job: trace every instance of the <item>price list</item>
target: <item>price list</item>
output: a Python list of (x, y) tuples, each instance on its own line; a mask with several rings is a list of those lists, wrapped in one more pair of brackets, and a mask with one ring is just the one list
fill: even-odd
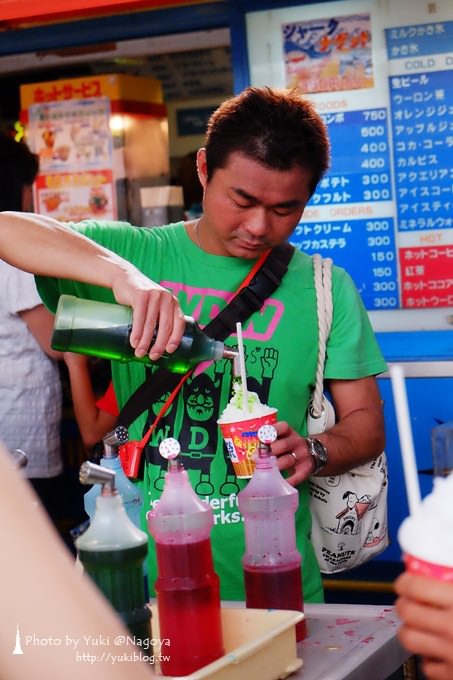
[(341, 203), (383, 201), (391, 200), (392, 196), (390, 170), (390, 159), (388, 137), (387, 112), (385, 108), (345, 112), (322, 115), (327, 126), (332, 150), (332, 159), (330, 172), (322, 179), (312, 200), (313, 205), (328, 205)]
[(332, 258), (336, 264), (345, 268), (354, 280), (367, 309), (374, 310), (390, 309), (399, 307), (397, 275), (397, 265), (393, 209), (387, 110), (383, 107), (365, 110), (351, 111), (324, 115), (331, 142), (331, 169), (321, 181), (292, 237), (292, 243), (308, 254), (318, 253)]
[(399, 253), (401, 273), (402, 306), (408, 308), (448, 307), (453, 305), (453, 182), (452, 158), (453, 154), (453, 51), (453, 21), (399, 27), (387, 30), (386, 35), (391, 68), (389, 84), (391, 102)]
[(453, 87), (446, 87), (447, 76), (451, 76), (453, 84), (453, 71), (394, 76), (390, 80), (390, 84), (393, 125), (395, 174), (398, 227), (399, 231), (453, 228), (452, 210), (453, 191), (452, 174), (453, 134)]

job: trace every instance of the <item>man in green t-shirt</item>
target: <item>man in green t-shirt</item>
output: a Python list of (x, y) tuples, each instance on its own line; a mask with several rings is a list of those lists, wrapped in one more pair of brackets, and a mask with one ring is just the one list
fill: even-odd
[[(209, 120), (205, 146), (197, 154), (198, 174), (204, 193), (201, 219), (148, 229), (121, 223), (88, 222), (70, 226), (134, 264), (140, 271), (159, 284), (146, 318), (151, 330), (158, 324), (158, 335), (149, 355), (153, 359), (173, 349), (180, 336), (180, 308), (204, 327), (225, 305), (262, 253), (288, 240), (302, 216), (305, 207), (329, 163), (329, 144), (324, 123), (312, 105), (295, 92), (279, 92), (264, 88), (250, 88), (222, 104)], [(318, 346), (318, 329), (312, 258), (296, 250), (281, 285), (243, 327), (248, 387), (259, 394), (261, 401), (279, 409), (278, 438), (272, 447), (281, 468), (299, 491), (299, 508), (296, 515), (298, 548), (302, 552), (304, 600), (321, 601), (323, 584), (309, 538), (311, 525), (306, 479), (312, 474), (333, 476), (377, 456), (384, 448), (383, 415), (375, 376), (386, 369), (358, 292), (344, 269), (332, 268), (333, 323), (327, 347), (325, 377), (339, 420), (332, 429), (319, 435), (315, 446), (305, 438), (307, 406), (315, 381)], [(230, 362), (219, 361), (199, 368), (184, 385), (178, 398), (155, 429), (147, 447), (144, 481), (145, 512), (157, 502), (162, 491), (164, 467), (158, 453), (159, 442), (172, 435), (181, 443), (182, 460), (198, 494), (212, 506), (215, 520), (212, 535), (213, 552), (223, 599), (243, 599), (241, 560), (244, 550), (243, 523), (237, 507), (237, 493), (247, 482), (235, 478), (216, 422), (231, 394), (232, 378)], [(112, 302), (111, 292), (66, 280), (39, 279), (38, 286), (43, 300), (54, 311), (61, 292)], [(113, 380), (119, 408), (143, 381), (147, 370), (139, 363), (120, 364), (112, 362)], [(140, 438), (155, 416), (155, 405), (150, 404), (149, 412), (135, 422), (130, 431), (131, 438)], [(155, 554), (150, 549), (150, 585), (156, 576)], [(149, 349), (142, 338), (135, 346), (137, 355), (143, 356)], [(232, 336), (225, 343), (236, 347), (237, 339)]]

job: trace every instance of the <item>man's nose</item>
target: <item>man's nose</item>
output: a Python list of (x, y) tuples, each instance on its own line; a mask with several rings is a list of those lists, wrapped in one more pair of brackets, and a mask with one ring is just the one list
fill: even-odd
[(256, 237), (260, 237), (264, 236), (267, 232), (269, 226), (267, 213), (265, 209), (261, 207), (257, 207), (252, 210), (248, 213), (247, 218), (246, 226), (249, 233)]

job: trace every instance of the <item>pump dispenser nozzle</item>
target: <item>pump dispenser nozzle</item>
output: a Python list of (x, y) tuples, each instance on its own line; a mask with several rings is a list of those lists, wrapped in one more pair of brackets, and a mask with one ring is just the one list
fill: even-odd
[(272, 455), (271, 449), (271, 445), (277, 438), (277, 432), (275, 428), (271, 425), (264, 425), (258, 429), (257, 435), (259, 440), (258, 454), (259, 458), (267, 458)]
[(162, 457), (168, 461), (168, 470), (173, 469), (182, 468), (183, 466), (179, 458), (180, 452), (180, 444), (176, 439), (172, 438), (166, 438), (160, 443), (159, 448), (159, 452)]
[(27, 466), (28, 462), (28, 458), (25, 452), (18, 448), (12, 451), (13, 460), (16, 467), (17, 468), (23, 468)]
[(239, 356), (238, 351), (225, 348), (223, 351), (223, 358), (233, 360), (234, 363)]
[(101, 495), (114, 495), (118, 493), (115, 487), (115, 480), (116, 474), (114, 470), (97, 465), (88, 461), (86, 461), (81, 465), (79, 473), (79, 480), (83, 485), (96, 484), (101, 484), (102, 488)]
[(109, 458), (118, 456), (118, 448), (127, 442), (129, 438), (128, 431), (126, 427), (122, 426), (117, 426), (115, 429), (108, 433), (103, 437), (104, 457)]

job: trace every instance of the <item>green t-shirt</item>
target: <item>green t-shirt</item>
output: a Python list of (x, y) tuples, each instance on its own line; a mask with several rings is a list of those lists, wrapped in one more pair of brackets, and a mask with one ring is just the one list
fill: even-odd
[[(244, 600), (241, 560), (244, 550), (244, 536), (242, 519), (237, 507), (237, 493), (247, 482), (236, 478), (227, 457), (217, 420), (231, 395), (232, 381), (231, 362), (227, 360), (209, 363), (203, 371), (194, 373), (152, 435), (147, 452), (147, 463), (143, 482), (144, 498), (143, 523), (147, 511), (156, 504), (162, 492), (166, 463), (160, 458), (157, 448), (163, 438), (173, 436), (180, 442), (182, 460), (197, 493), (212, 506), (215, 522), (212, 532), (213, 553), (223, 599)], [(296, 251), (281, 286), (243, 326), (248, 390), (257, 392), (262, 402), (278, 409), (278, 419), (286, 421), (301, 434), (306, 434), (306, 415), (309, 398), (314, 386), (317, 360), (318, 331), (312, 261), (306, 254)], [(84, 222), (73, 227), (133, 263), (144, 273), (176, 295), (185, 314), (193, 316), (201, 326), (206, 325), (229, 300), (252, 267), (250, 260), (211, 255), (196, 247), (188, 237), (182, 223), (152, 228), (137, 228), (124, 223), (104, 223)], [(360, 297), (348, 274), (336, 266), (331, 273), (334, 307), (332, 328), (327, 347), (325, 378), (355, 379), (383, 372), (386, 368)], [(307, 483), (299, 486), (299, 506), (296, 517), (298, 547), (302, 555), (304, 599), (309, 602), (322, 601), (322, 581), (309, 538), (311, 524)], [(37, 277), (38, 288), (45, 304), (54, 311), (60, 293), (114, 302), (111, 291), (75, 282)], [(144, 364), (112, 362), (113, 381), (120, 408), (145, 378)], [(130, 439), (140, 439), (157, 412), (160, 404), (155, 404), (130, 427)], [(151, 586), (156, 578), (155, 552), (150, 538), (149, 571)], [(225, 343), (233, 347), (238, 343), (236, 337), (230, 337)]]

